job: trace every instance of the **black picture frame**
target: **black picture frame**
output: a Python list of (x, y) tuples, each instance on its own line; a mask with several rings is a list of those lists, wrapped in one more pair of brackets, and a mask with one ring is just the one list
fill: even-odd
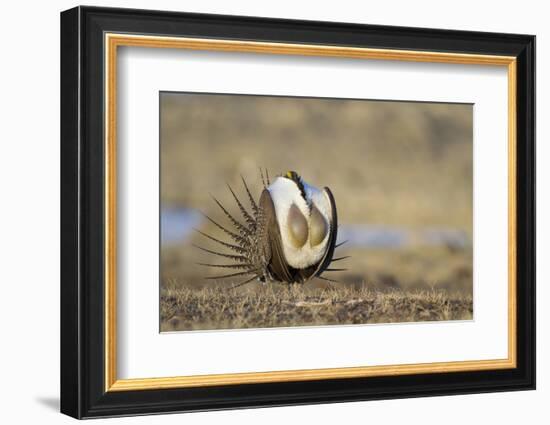
[[(77, 7), (61, 13), (61, 403), (61, 412), (77, 418), (81, 418), (306, 404), (535, 389), (535, 37), (530, 35), (490, 33), (275, 19), (88, 7)], [(160, 35), (357, 47), (513, 56), (517, 58), (517, 318), (517, 367), (512, 369), (288, 382), (111, 392), (105, 391), (104, 292), (104, 179), (105, 173), (103, 137), (104, 131), (104, 36), (106, 32), (151, 34)]]

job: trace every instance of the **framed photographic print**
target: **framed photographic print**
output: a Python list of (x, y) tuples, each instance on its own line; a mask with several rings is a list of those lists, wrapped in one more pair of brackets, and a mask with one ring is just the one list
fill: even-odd
[(79, 7), (61, 13), (61, 188), (62, 192), (61, 371), (61, 412), (80, 418), (531, 389), (535, 388), (535, 157), (534, 148), (535, 36), (119, 9)]

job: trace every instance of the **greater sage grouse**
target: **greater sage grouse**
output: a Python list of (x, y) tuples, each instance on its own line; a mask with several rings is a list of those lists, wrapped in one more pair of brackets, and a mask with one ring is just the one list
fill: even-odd
[(242, 221), (237, 220), (215, 197), (214, 200), (232, 224), (232, 229), (225, 227), (207, 215), (204, 216), (231, 239), (224, 241), (207, 234), (197, 229), (200, 234), (233, 252), (230, 254), (194, 245), (198, 248), (211, 254), (233, 261), (233, 264), (214, 264), (198, 263), (204, 266), (227, 269), (233, 269), (231, 273), (210, 277), (206, 279), (224, 279), (228, 278), (241, 280), (234, 288), (256, 280), (260, 282), (276, 281), (288, 284), (302, 284), (313, 278), (317, 278), (331, 282), (337, 281), (322, 276), (322, 272), (346, 270), (329, 268), (331, 262), (342, 260), (349, 257), (333, 258), (335, 248), (343, 244), (336, 244), (337, 234), (337, 212), (334, 198), (329, 188), (325, 187), (321, 190), (308, 184), (293, 170), (277, 177), (271, 184), (266, 170), (266, 176), (260, 171), (263, 187), (259, 202), (255, 201), (244, 178), (241, 178), (252, 211), (247, 210), (229, 185), (228, 186), (242, 216)]

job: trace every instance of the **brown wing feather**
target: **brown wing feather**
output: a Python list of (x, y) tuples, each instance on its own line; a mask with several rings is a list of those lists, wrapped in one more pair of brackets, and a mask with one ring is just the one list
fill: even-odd
[(262, 245), (269, 247), (269, 252), (270, 256), (268, 264), (269, 270), (275, 279), (285, 282), (293, 282), (292, 274), (286, 261), (284, 256), (279, 227), (277, 221), (275, 209), (272, 199), (268, 190), (264, 189), (260, 198), (259, 206), (263, 216), (263, 222), (265, 230), (263, 237)]
[(329, 232), (329, 239), (327, 242), (327, 249), (314, 274), (314, 276), (320, 276), (327, 268), (330, 264), (333, 257), (336, 245), (338, 224), (336, 205), (334, 197), (332, 193), (328, 187), (324, 187), (324, 192), (328, 195), (331, 208), (331, 220)]

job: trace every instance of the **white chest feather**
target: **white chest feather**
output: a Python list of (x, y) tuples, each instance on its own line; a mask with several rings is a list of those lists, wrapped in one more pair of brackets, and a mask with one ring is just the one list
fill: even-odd
[(294, 246), (290, 237), (290, 231), (288, 223), (288, 212), (293, 204), (297, 206), (306, 219), (309, 225), (311, 208), (307, 204), (315, 205), (323, 217), (326, 221), (327, 229), (330, 225), (331, 217), (330, 201), (325, 192), (314, 187), (304, 183), (304, 191), (307, 199), (304, 199), (298, 187), (295, 182), (287, 178), (281, 177), (277, 177), (275, 180), (268, 188), (275, 207), (275, 211), (280, 230), (284, 253), (286, 261), (290, 266), (298, 269), (302, 269), (317, 263), (322, 259), (327, 247), (330, 232), (327, 233), (322, 241), (316, 245), (312, 245), (309, 238), (302, 247), (298, 247)]

